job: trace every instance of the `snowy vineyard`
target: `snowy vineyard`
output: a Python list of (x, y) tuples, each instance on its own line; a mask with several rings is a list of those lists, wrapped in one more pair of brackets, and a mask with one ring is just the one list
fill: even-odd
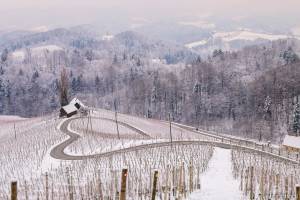
[[(80, 136), (64, 149), (63, 153), (71, 156), (69, 160), (55, 159), (49, 155), (53, 149), (64, 141), (69, 138), (60, 128), (65, 121), (52, 116), (4, 124), (0, 134), (1, 149), (0, 154), (1, 171), (0, 176), (0, 199), (10, 199), (12, 181), (18, 181), (18, 199), (22, 200), (39, 199), (99, 199), (112, 200), (119, 199), (121, 192), (121, 177), (123, 169), (127, 169), (128, 173), (126, 177), (126, 199), (138, 199), (147, 200), (152, 198), (155, 173), (157, 170), (156, 200), (177, 199), (219, 199), (229, 194), (228, 199), (295, 199), (295, 187), (300, 181), (299, 166), (293, 162), (278, 156), (265, 154), (249, 149), (242, 148), (226, 149), (216, 148), (213, 142), (216, 138), (211, 139), (208, 135), (198, 134), (178, 126), (172, 125), (173, 144), (151, 146), (147, 144), (160, 144), (170, 142), (170, 127), (168, 122), (152, 120), (114, 113), (109, 111), (97, 110), (88, 118), (78, 117), (71, 120), (67, 128)], [(180, 143), (180, 141), (207, 141), (207, 143)], [(279, 151), (275, 152), (270, 148), (273, 153), (283, 155)], [(135, 148), (141, 144), (143, 148)], [(121, 151), (127, 147), (128, 151)], [(216, 196), (221, 188), (222, 192)], [(104, 154), (108, 152), (114, 152), (111, 154)], [(87, 157), (95, 154), (93, 158)]]
[[(159, 197), (172, 196), (180, 196), (185, 197), (194, 190), (201, 188), (200, 176), (207, 168), (208, 163), (213, 153), (213, 147), (196, 145), (190, 146), (174, 146), (143, 150), (120, 154), (111, 157), (89, 160), (66, 162), (62, 162), (56, 169), (50, 170), (47, 174), (43, 173), (35, 176), (30, 176), (26, 179), (19, 181), (18, 195), (23, 199), (101, 199), (116, 199), (120, 191), (121, 170), (125, 168), (128, 169), (127, 189), (127, 199), (150, 199), (151, 195), (152, 178), (155, 170), (159, 172), (157, 188), (157, 193)], [(9, 198), (9, 192), (8, 190), (10, 185), (6, 183), (6, 185), (2, 185), (3, 189), (7, 192), (2, 198)]]
[(239, 188), (243, 193), (244, 195), (249, 197), (249, 199), (273, 199), (277, 200), (296, 199), (296, 186), (300, 181), (300, 170), (299, 165), (292, 162), (287, 161), (283, 161), (279, 159), (271, 158), (268, 156), (260, 154), (253, 154), (253, 152), (245, 151), (241, 151), (233, 150), (232, 153), (233, 173), (234, 177), (240, 181)]

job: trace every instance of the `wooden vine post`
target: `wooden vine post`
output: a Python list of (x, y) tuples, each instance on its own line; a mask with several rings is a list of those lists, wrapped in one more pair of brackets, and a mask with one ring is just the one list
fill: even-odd
[(262, 168), (261, 172), (260, 187), (260, 200), (263, 200), (264, 198), (264, 168)]
[(269, 177), (268, 182), (269, 180), (268, 190), (269, 196), (272, 192), (272, 187), (273, 177), (270, 173)]
[(30, 199), (28, 197), (28, 189), (27, 182), (25, 179), (24, 185), (25, 189), (24, 187), (25, 191), (25, 200), (26, 200)]
[(250, 200), (253, 200), (254, 199), (253, 184), (253, 166), (251, 166), (250, 169)]
[(179, 173), (179, 184), (178, 188), (179, 192), (179, 198), (177, 199), (181, 200), (182, 199), (183, 191), (183, 165), (182, 165), (179, 170), (180, 170)]
[(275, 191), (275, 199), (278, 200), (279, 198), (279, 186), (280, 176), (281, 175), (277, 174), (276, 175), (275, 184), (276, 182)]
[(115, 120), (117, 132), (118, 138), (120, 141), (120, 135), (119, 130), (118, 121), (117, 112), (115, 112)]
[(117, 103), (115, 98), (114, 102), (115, 116), (116, 130), (117, 128), (118, 139), (120, 140), (119, 125), (118, 124), (117, 109)]
[(150, 199), (155, 200), (157, 187), (158, 173), (158, 171), (155, 171), (154, 174), (153, 184), (152, 193), (152, 198)]
[(73, 200), (74, 199), (73, 196), (73, 190), (71, 180), (69, 169), (68, 167), (67, 169), (67, 176), (68, 188), (69, 196), (69, 200)]
[(172, 126), (171, 119), (171, 115), (169, 112), (169, 126), (170, 138), (171, 146), (173, 141), (172, 136)]
[(197, 172), (197, 186), (196, 186), (199, 191), (201, 189), (200, 176), (200, 168), (198, 165)]
[(99, 170), (99, 172), (98, 186), (99, 194), (99, 199), (102, 200), (103, 200), (102, 184), (101, 179), (101, 175)]
[(289, 200), (288, 195), (288, 177), (286, 177), (285, 180), (285, 200)]
[(14, 136), (16, 140), (17, 138), (17, 136), (15, 122), (14, 124)]
[(170, 167), (168, 164), (167, 168), (166, 177), (166, 181), (164, 193), (164, 200), (167, 200), (169, 189), (170, 191), (169, 186), (169, 173)]
[(244, 175), (243, 177), (244, 170), (242, 168), (241, 175), (241, 179), (240, 186), (240, 190), (243, 191), (243, 183)]
[(245, 179), (244, 183), (245, 181), (244, 192), (245, 190), (244, 194), (247, 195), (248, 195), (248, 186), (249, 188), (248, 183), (248, 179), (249, 173), (248, 175), (249, 171), (249, 167), (248, 167), (245, 172)]
[(17, 200), (17, 182), (15, 181), (11, 183), (11, 200)]
[(120, 200), (126, 200), (126, 186), (128, 171), (127, 169), (123, 169), (122, 171), (121, 184), (121, 189)]
[(46, 192), (46, 200), (49, 200), (49, 191), (48, 178), (48, 173), (46, 172), (45, 178)]
[(300, 200), (300, 185), (296, 185), (296, 200)]
[(194, 188), (192, 187), (194, 186), (193, 179), (193, 166), (191, 161), (189, 171), (189, 179), (190, 183), (189, 181), (189, 187), (190, 193), (192, 193)]

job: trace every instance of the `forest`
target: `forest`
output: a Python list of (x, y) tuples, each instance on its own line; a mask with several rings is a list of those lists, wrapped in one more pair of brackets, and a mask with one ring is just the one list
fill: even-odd
[(299, 132), (300, 124), (294, 123), (295, 115), (299, 117), (300, 85), (300, 60), (298, 55), (300, 47), (300, 40), (292, 39), (280, 40), (266, 43), (262, 45), (248, 46), (236, 51), (224, 51), (220, 49), (214, 50), (210, 56), (205, 57), (184, 47), (150, 39), (134, 32), (126, 32), (118, 34), (111, 41), (99, 41), (90, 37), (67, 31), (57, 30), (50, 32), (37, 34), (17, 40), (1, 43), (0, 86), (0, 114), (18, 115), (26, 117), (44, 115), (60, 108), (59, 93), (59, 87), (60, 77), (63, 70), (67, 72), (68, 92), (68, 98), (77, 97), (89, 105), (149, 118), (168, 119), (170, 113), (172, 121), (180, 122), (211, 130), (263, 140), (273, 140), (279, 143), (287, 132)]

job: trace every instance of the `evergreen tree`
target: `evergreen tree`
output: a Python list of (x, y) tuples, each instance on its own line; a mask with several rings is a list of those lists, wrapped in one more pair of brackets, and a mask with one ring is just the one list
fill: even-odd
[(73, 92), (77, 91), (77, 81), (75, 77), (72, 78), (71, 87)]
[(118, 58), (116, 54), (115, 53), (113, 60), (113, 64), (117, 64), (118, 62)]
[(213, 55), (212, 56), (214, 57), (223, 56), (224, 54), (222, 50), (221, 49), (217, 50), (217, 49), (213, 51)]
[(193, 64), (197, 65), (198, 64), (202, 62), (201, 56), (197, 56), (197, 57), (193, 62)]
[(138, 58), (136, 64), (137, 66), (141, 66), (142, 64), (140, 58)]
[(285, 62), (285, 64), (292, 64), (298, 61), (299, 59), (299, 58), (296, 53), (295, 53), (291, 47), (289, 47), (288, 50), (285, 51), (282, 56)]
[(0, 113), (3, 113), (5, 109), (4, 104), (5, 90), (5, 86), (1, 78), (0, 81)]
[(4, 75), (4, 71), (5, 72), (2, 66), (0, 66), (0, 75)]
[(5, 48), (1, 55), (1, 61), (4, 62), (7, 60), (8, 56), (8, 50), (6, 49)]
[(94, 56), (94, 54), (92, 50), (87, 50), (85, 54), (86, 59), (90, 62), (93, 60)]
[(56, 99), (57, 99), (55, 95), (52, 95), (51, 99), (50, 100), (50, 104), (49, 105), (51, 110), (53, 110), (57, 108), (57, 104)]
[(24, 74), (23, 70), (21, 69), (20, 69), (18, 74), (19, 76), (23, 76)]
[(294, 116), (293, 129), (294, 133), (296, 133), (298, 135), (300, 128), (300, 106), (298, 102), (296, 105), (296, 107), (294, 112)]
[(123, 54), (123, 61), (127, 60), (127, 56), (125, 52)]
[(95, 86), (97, 93), (99, 93), (100, 87), (100, 79), (98, 75), (95, 77)]
[(39, 74), (38, 71), (35, 71), (32, 76), (31, 81), (34, 82), (38, 79), (36, 78), (39, 78)]

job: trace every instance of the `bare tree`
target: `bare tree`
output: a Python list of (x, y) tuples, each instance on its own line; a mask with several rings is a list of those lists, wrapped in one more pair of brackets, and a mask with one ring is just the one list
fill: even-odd
[(69, 103), (68, 96), (68, 87), (69, 87), (68, 83), (68, 79), (66, 69), (64, 68), (61, 73), (60, 81), (59, 85), (60, 93), (60, 102), (61, 106), (64, 106), (68, 104)]

